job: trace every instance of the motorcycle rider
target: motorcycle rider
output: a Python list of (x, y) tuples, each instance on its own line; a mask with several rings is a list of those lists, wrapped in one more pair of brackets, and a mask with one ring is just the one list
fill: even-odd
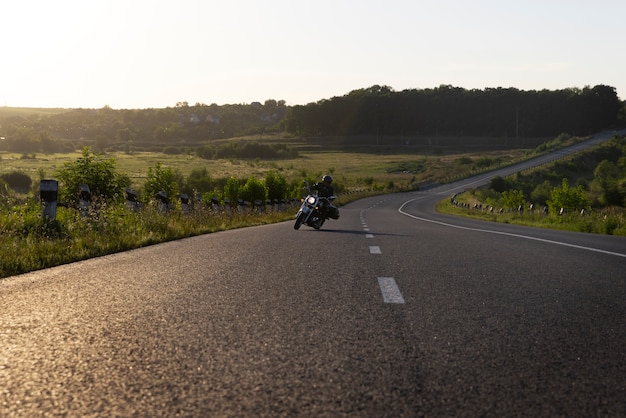
[[(332, 185), (333, 178), (329, 175), (324, 175), (321, 182), (319, 182), (310, 187), (310, 190), (317, 190), (319, 196), (324, 198), (328, 198), (334, 195), (334, 189)], [(322, 213), (327, 219), (329, 216), (329, 208), (326, 206), (330, 206), (329, 201), (325, 199), (321, 201), (325, 203), (322, 208)]]

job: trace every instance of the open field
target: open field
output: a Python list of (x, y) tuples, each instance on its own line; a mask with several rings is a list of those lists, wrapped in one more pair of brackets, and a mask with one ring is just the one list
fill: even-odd
[[(466, 175), (486, 164), (500, 165), (509, 163), (523, 158), (527, 150), (509, 150), (446, 154), (421, 153), (399, 147), (379, 152), (301, 151), (298, 158), (279, 160), (207, 160), (189, 154), (172, 155), (155, 152), (138, 152), (129, 154), (121, 152), (109, 153), (105, 157), (115, 159), (117, 169), (122, 173), (128, 174), (133, 182), (133, 187), (141, 187), (146, 177), (149, 167), (154, 167), (158, 163), (179, 171), (186, 177), (194, 169), (205, 168), (213, 178), (232, 177), (245, 179), (251, 176), (262, 177), (270, 170), (280, 171), (288, 180), (301, 179), (307, 176), (317, 177), (325, 173), (331, 173), (338, 183), (347, 189), (356, 189), (366, 186), (378, 185), (383, 186), (392, 182), (398, 187), (406, 188), (413, 184), (428, 182), (440, 182), (455, 176)], [(38, 154), (27, 156), (11, 153), (0, 153), (0, 174), (15, 171), (21, 171), (29, 175), (34, 181), (38, 181), (40, 173), (47, 178), (54, 178), (56, 172), (64, 163), (74, 161), (82, 155), (78, 152), (63, 154)]]

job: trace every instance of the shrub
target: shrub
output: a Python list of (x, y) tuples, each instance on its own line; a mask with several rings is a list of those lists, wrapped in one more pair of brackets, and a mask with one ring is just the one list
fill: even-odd
[(585, 192), (582, 186), (578, 186), (574, 188), (570, 188), (568, 179), (563, 178), (561, 187), (554, 188), (551, 194), (551, 199), (547, 202), (549, 208), (552, 213), (558, 213), (561, 208), (568, 210), (574, 210), (576, 211), (589, 206)]
[(166, 193), (170, 201), (179, 194), (179, 183), (180, 175), (170, 168), (163, 167), (161, 163), (157, 163), (155, 167), (149, 167), (148, 172), (147, 179), (144, 185), (145, 196), (149, 199), (154, 199), (157, 194), (162, 191)]
[(499, 176), (494, 176), (490, 181), (490, 188), (499, 193), (501, 193), (509, 189), (510, 189), (510, 182), (506, 179), (503, 178)]
[(251, 176), (240, 190), (240, 198), (246, 201), (253, 202), (260, 200), (264, 206), (268, 196), (268, 190), (263, 182)]
[(502, 192), (502, 197), (504, 204), (504, 206), (510, 209), (515, 209), (526, 204), (525, 203), (524, 193), (520, 190), (510, 190)]
[(27, 191), (31, 188), (32, 180), (30, 176), (25, 173), (18, 171), (12, 171), (14, 172), (2, 174), (0, 177), (3, 181), (7, 183), (9, 187), (15, 191)]
[(79, 185), (84, 184), (88, 185), (94, 199), (98, 199), (104, 202), (110, 202), (123, 199), (124, 193), (124, 189), (130, 186), (131, 181), (127, 175), (116, 172), (114, 159), (105, 159), (99, 154), (93, 154), (88, 147), (84, 147), (82, 152), (82, 156), (73, 162), (65, 163), (62, 168), (58, 170), (57, 175), (62, 185), (59, 189), (59, 197), (62, 202), (76, 205), (78, 201)]
[(224, 187), (224, 199), (229, 199), (232, 205), (238, 200), (239, 196), (240, 183), (236, 178), (231, 177), (227, 181)]
[(545, 181), (541, 183), (535, 187), (531, 194), (531, 198), (532, 202), (537, 204), (544, 205), (550, 198), (553, 187), (549, 181), (545, 180)]
[(266, 174), (265, 181), (265, 187), (267, 188), (267, 192), (268, 198), (272, 200), (277, 199), (282, 199), (288, 196), (288, 189), (287, 182), (284, 176), (273, 171), (271, 171)]
[(476, 169), (481, 169), (486, 168), (494, 164), (495, 162), (492, 158), (486, 157), (481, 157), (476, 161), (474, 165)]
[(211, 191), (215, 188), (215, 181), (214, 181), (206, 168), (197, 168), (193, 169), (187, 178), (184, 185), (180, 190), (185, 193), (192, 194), (194, 191), (200, 194)]
[(182, 153), (181, 149), (177, 147), (173, 146), (167, 146), (162, 150), (163, 154), (170, 155), (178, 155)]
[(463, 156), (463, 157), (458, 158), (454, 161), (458, 164), (461, 165), (468, 165), (473, 163), (473, 159), (472, 158), (467, 156)]
[(616, 164), (607, 160), (602, 160), (597, 166), (594, 171), (594, 188), (598, 189), (600, 193), (600, 200), (605, 205), (623, 205), (623, 197), (620, 192), (618, 184), (621, 174), (619, 166)]

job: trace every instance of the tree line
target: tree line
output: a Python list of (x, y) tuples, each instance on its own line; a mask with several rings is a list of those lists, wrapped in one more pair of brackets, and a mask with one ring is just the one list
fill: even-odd
[(61, 152), (72, 151), (87, 146), (98, 151), (125, 151), (161, 148), (170, 145), (193, 147), (215, 140), (251, 135), (261, 136), (266, 132), (275, 132), (288, 110), (284, 101), (266, 100), (263, 104), (257, 101), (250, 104), (218, 105), (178, 103), (174, 106), (161, 109), (127, 109), (115, 110), (107, 106), (100, 109), (60, 109), (55, 113), (34, 111), (24, 114), (0, 110), (0, 150), (23, 153), (42, 152)]
[(603, 85), (591, 87), (556, 90), (524, 91), (513, 88), (466, 89), (445, 85), (431, 89), (395, 91), (389, 87), (376, 85), (366, 89), (354, 90), (347, 95), (291, 108), (285, 119), (285, 130), (302, 135), (401, 135), (513, 137), (519, 135), (526, 137), (551, 137), (564, 132), (581, 136), (593, 133), (616, 124), (624, 115), (624, 105), (617, 96), (615, 88)]
[(0, 110), (0, 150), (25, 153), (73, 151), (87, 145), (98, 151), (125, 151), (171, 145), (197, 148), (215, 140), (251, 135), (261, 138), (267, 133), (279, 133), (285, 136), (321, 136), (348, 137), (360, 135), (455, 137), (515, 137), (538, 138), (553, 137), (561, 133), (582, 136), (622, 123), (626, 123), (626, 113), (614, 87), (604, 85), (556, 90), (526, 91), (510, 88), (465, 89), (444, 84), (436, 88), (395, 91), (389, 86), (376, 86), (352, 91), (345, 95), (303, 105), (289, 106), (282, 100), (267, 100), (263, 103), (225, 105), (178, 102), (175, 106), (162, 109), (127, 109), (115, 110), (107, 106), (100, 109), (62, 109), (58, 111), (24, 114)]

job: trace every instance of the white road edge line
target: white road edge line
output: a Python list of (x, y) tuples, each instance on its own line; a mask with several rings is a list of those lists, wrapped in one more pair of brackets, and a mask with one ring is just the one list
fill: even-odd
[(403, 211), (404, 206), (414, 201), (422, 199), (423, 198), (418, 198), (405, 201), (398, 210), (401, 214), (414, 219), (459, 229), (495, 234), (527, 239), (547, 243), (559, 245), (601, 253), (626, 258), (626, 254), (620, 253), (572, 244), (524, 235), (491, 230), (485, 229), (466, 227), (433, 220), (412, 215)]
[(382, 293), (384, 303), (402, 304), (406, 303), (400, 291), (394, 278), (392, 277), (378, 277), (378, 281), (380, 289)]

